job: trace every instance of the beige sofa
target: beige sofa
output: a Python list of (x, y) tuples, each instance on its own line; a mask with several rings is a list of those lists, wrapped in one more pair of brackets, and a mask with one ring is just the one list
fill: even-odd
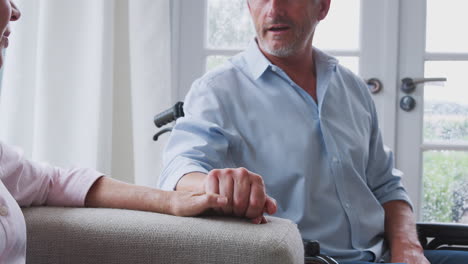
[(27, 264), (46, 263), (146, 263), (281, 263), (304, 263), (304, 254), (301, 237), (295, 224), (288, 220), (272, 217), (268, 217), (269, 223), (262, 225), (254, 225), (245, 220), (219, 217), (188, 218), (145, 212), (111, 209), (36, 207), (23, 209), (28, 229)]

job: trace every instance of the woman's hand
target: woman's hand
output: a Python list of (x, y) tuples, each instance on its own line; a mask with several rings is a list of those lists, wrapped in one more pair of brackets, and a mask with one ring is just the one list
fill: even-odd
[(199, 215), (210, 209), (220, 208), (227, 204), (227, 198), (216, 194), (210, 194), (179, 191), (168, 192), (170, 197), (169, 204), (168, 213), (178, 216), (194, 216)]
[(193, 216), (198, 215), (208, 210), (222, 207), (227, 204), (227, 198), (217, 194), (210, 194), (180, 191), (167, 191), (141, 186), (126, 183), (106, 177), (100, 177), (93, 185), (88, 192), (85, 202), (85, 206), (90, 207), (118, 208), (123, 209), (137, 210), (176, 215), (179, 216)]

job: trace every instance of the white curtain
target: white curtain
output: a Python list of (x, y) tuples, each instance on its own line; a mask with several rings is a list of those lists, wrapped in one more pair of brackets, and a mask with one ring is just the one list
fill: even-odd
[(155, 186), (161, 169), (161, 152), (165, 142), (152, 142), (152, 136), (156, 130), (152, 122), (153, 115), (171, 106), (173, 102), (170, 80), (170, 38), (170, 0), (25, 0), (16, 2), (23, 13), (20, 21), (12, 23), (13, 29), (6, 57), (0, 101), (0, 140), (20, 147), (24, 150), (27, 157), (60, 166), (83, 166), (95, 168), (118, 179), (145, 185)]

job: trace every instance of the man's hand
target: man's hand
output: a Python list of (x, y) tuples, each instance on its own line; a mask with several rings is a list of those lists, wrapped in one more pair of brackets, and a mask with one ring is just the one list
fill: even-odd
[(232, 215), (249, 218), (255, 223), (265, 223), (266, 219), (263, 217), (263, 213), (274, 214), (277, 209), (276, 201), (266, 194), (264, 182), (261, 176), (251, 172), (244, 168), (238, 168), (234, 169), (216, 169), (209, 172), (204, 181), (204, 187), (207, 194), (211, 193), (218, 194), (227, 198), (227, 204), (216, 211), (228, 215)]
[(226, 206), (227, 202), (226, 196), (225, 198), (217, 194), (212, 194), (198, 193), (179, 191), (169, 192), (170, 195), (168, 213), (178, 216), (194, 216), (199, 215), (210, 209), (215, 209), (221, 207)]
[(386, 237), (390, 246), (391, 254), (391, 262), (394, 263), (421, 264), (430, 264), (428, 260), (425, 258), (422, 246), (419, 242), (416, 230), (416, 226), (413, 213), (409, 205), (404, 201), (394, 200), (396, 201), (389, 201), (383, 205), (385, 212), (385, 231)]
[(413, 245), (405, 243), (395, 244), (391, 250), (391, 263), (397, 263), (418, 264), (431, 264), (424, 255), (422, 247), (419, 244)]

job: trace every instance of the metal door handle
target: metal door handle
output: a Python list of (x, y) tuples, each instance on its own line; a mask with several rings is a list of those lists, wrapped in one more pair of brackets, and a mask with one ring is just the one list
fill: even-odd
[(378, 93), (383, 89), (383, 85), (381, 81), (379, 79), (375, 78), (370, 78), (372, 79), (368, 79), (366, 82), (371, 93), (374, 94)]
[(446, 82), (447, 80), (447, 78), (442, 78), (444, 77), (440, 78), (415, 78), (417, 79), (410, 78), (406, 78), (402, 79), (401, 91), (408, 94), (413, 92), (416, 88), (417, 84), (419, 84), (429, 82)]

